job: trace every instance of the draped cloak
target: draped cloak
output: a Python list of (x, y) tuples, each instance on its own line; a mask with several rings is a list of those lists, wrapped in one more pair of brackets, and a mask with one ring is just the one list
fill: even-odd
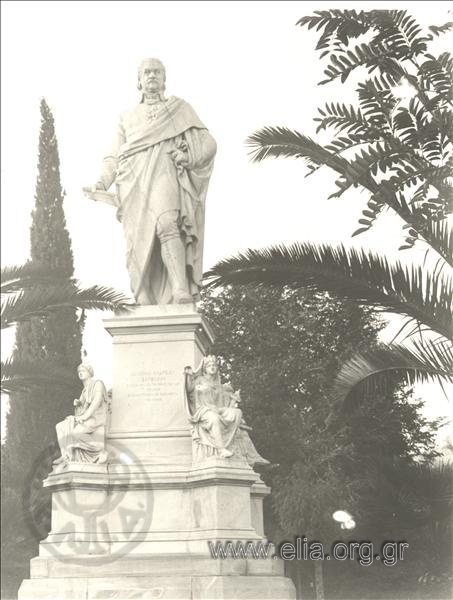
[(195, 378), (193, 393), (194, 401), (193, 409), (189, 414), (189, 419), (192, 424), (192, 436), (196, 446), (204, 446), (202, 456), (208, 456), (215, 455), (217, 450), (216, 441), (210, 430), (218, 423), (222, 438), (223, 448), (229, 448), (240, 426), (242, 418), (242, 411), (238, 408), (230, 406), (231, 394), (220, 382), (220, 377), (218, 373), (214, 381), (204, 375)]
[[(117, 192), (118, 218), (123, 224), (127, 248), (127, 265), (132, 289), (136, 298), (145, 296), (149, 304), (166, 304), (171, 302), (172, 293), (169, 280), (161, 258), (160, 245), (156, 232), (157, 219), (164, 213), (171, 210), (177, 210), (179, 215), (178, 223), (185, 249), (186, 272), (190, 292), (196, 300), (201, 283), (205, 208), (205, 200), (216, 148), (215, 142), (190, 105), (182, 99), (170, 97), (159, 106), (157, 112), (151, 113), (148, 105), (143, 103), (121, 116), (111, 153), (104, 161), (101, 180), (107, 190), (115, 179)], [(176, 167), (168, 152), (183, 145), (187, 149), (189, 160), (188, 167)]]
[(212, 380), (203, 373), (203, 359), (191, 378), (186, 378), (184, 399), (187, 416), (192, 425), (191, 432), (194, 445), (193, 450), (195, 462), (217, 455), (219, 450), (211, 433), (214, 421), (218, 421), (222, 435), (223, 447), (229, 449), (236, 456), (243, 459), (252, 467), (258, 464), (265, 465), (270, 464), (257, 451), (246, 429), (251, 429), (246, 426), (242, 418), (242, 412), (239, 408), (231, 406), (233, 395), (231, 387), (227, 384), (222, 384), (219, 371)]
[[(80, 397), (80, 407), (76, 411), (76, 417), (71, 415), (56, 425), (56, 429), (58, 440), (62, 453), (68, 460), (78, 462), (97, 462), (105, 448), (105, 429), (107, 413), (107, 393), (103, 381), (92, 379), (86, 388), (84, 388)], [(77, 423), (76, 418), (83, 415), (89, 408), (91, 404), (95, 399), (97, 393), (101, 395), (101, 402), (93, 414), (82, 423)]]

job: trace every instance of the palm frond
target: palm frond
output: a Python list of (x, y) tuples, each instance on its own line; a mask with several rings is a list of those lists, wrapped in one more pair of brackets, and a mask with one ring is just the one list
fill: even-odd
[(1, 294), (17, 292), (22, 289), (39, 285), (56, 284), (61, 284), (62, 280), (69, 281), (65, 269), (50, 269), (46, 266), (40, 266), (29, 262), (22, 265), (3, 267), (1, 270)]
[(316, 131), (317, 133), (322, 130), (328, 127), (333, 127), (339, 131), (346, 131), (350, 133), (367, 135), (370, 125), (362, 114), (360, 109), (356, 109), (351, 105), (348, 106), (343, 103), (326, 103), (323, 109), (317, 108), (321, 116), (313, 120), (320, 123)]
[(269, 157), (286, 157), (303, 158), (309, 165), (316, 166), (326, 165), (340, 173), (344, 172), (348, 165), (347, 160), (328, 151), (322, 146), (306, 136), (297, 132), (284, 127), (266, 127), (250, 135), (246, 140), (246, 144), (250, 149), (250, 153), (254, 162), (259, 162)]
[(417, 496), (423, 499), (431, 499), (434, 503), (429, 515), (432, 525), (436, 525), (431, 521), (440, 521), (444, 515), (446, 523), (451, 529), (451, 511), (453, 503), (453, 463), (446, 458), (434, 464), (424, 463), (416, 463), (413, 468), (415, 472), (411, 482), (413, 489)]
[(12, 358), (1, 363), (1, 393), (9, 394), (17, 392), (28, 392), (40, 388), (47, 388), (50, 386), (59, 386), (71, 389), (76, 389), (80, 383), (74, 371), (48, 360), (26, 361)]
[(351, 398), (358, 386), (366, 385), (368, 390), (378, 387), (381, 380), (387, 378), (389, 372), (396, 372), (405, 377), (409, 384), (432, 381), (442, 384), (446, 382), (453, 382), (453, 352), (451, 343), (445, 341), (437, 345), (427, 340), (422, 343), (413, 342), (412, 347), (398, 344), (386, 345), (382, 344), (377, 348), (356, 354), (342, 366), (340, 371), (334, 381), (332, 391), (335, 399), (343, 402)]
[(453, 269), (453, 229), (448, 225), (448, 221), (445, 219), (437, 221), (428, 220), (422, 234), (428, 240), (430, 244)]
[(72, 283), (66, 283), (59, 286), (31, 289), (10, 296), (2, 303), (1, 312), (2, 329), (20, 321), (24, 321), (37, 316), (46, 316), (64, 308), (74, 308), (104, 310), (125, 310), (131, 306), (130, 300), (123, 294), (110, 288), (101, 286), (94, 286), (84, 289), (75, 288)]
[(398, 262), (391, 265), (386, 258), (361, 250), (347, 249), (343, 246), (332, 247), (307, 243), (297, 243), (287, 247), (283, 245), (260, 250), (249, 250), (243, 254), (221, 261), (205, 274), (209, 288), (231, 284), (284, 285), (330, 292), (341, 298), (352, 300), (372, 307), (376, 310), (386, 311), (406, 316), (449, 339), (452, 337), (452, 306), (453, 290), (451, 276), (444, 273), (434, 278), (421, 267), (405, 266)]
[(368, 146), (369, 143), (381, 138), (377, 136), (373, 138), (370, 136), (367, 138), (354, 134), (350, 134), (348, 135), (343, 135), (335, 137), (329, 144), (326, 144), (325, 148), (329, 151), (334, 153), (337, 155), (342, 153), (353, 148), (357, 148), (359, 146)]
[[(323, 147), (306, 136), (282, 127), (267, 127), (250, 135), (247, 141), (254, 161), (261, 161), (268, 157), (301, 157), (307, 162), (312, 172), (323, 165), (328, 166), (341, 175), (336, 181), (337, 190), (331, 194), (329, 198), (338, 198), (352, 186), (362, 186), (371, 192), (373, 201), (379, 200), (380, 204), (386, 204), (396, 211), (399, 216), (422, 234), (424, 224), (429, 218), (442, 219), (445, 213), (444, 207), (432, 202), (426, 202), (418, 215), (405, 203), (401, 205), (395, 194), (415, 183), (427, 183), (439, 186), (441, 182), (445, 182), (452, 171), (449, 162), (441, 167), (434, 166), (421, 156), (415, 155), (409, 146), (392, 137), (379, 142), (368, 144), (356, 154), (354, 160), (350, 161), (339, 155), (343, 147), (355, 142), (351, 134), (348, 138), (337, 140), (337, 146), (331, 145)], [(372, 220), (363, 218), (364, 222), (354, 234), (358, 234), (369, 229), (375, 218), (374, 214)], [(371, 176), (376, 174), (390, 172), (390, 178), (381, 180), (379, 184)], [(410, 246), (407, 236), (407, 246)]]
[(339, 190), (329, 197), (339, 197), (348, 189), (352, 186), (364, 185), (365, 187), (369, 187), (370, 173), (376, 175), (378, 171), (385, 173), (396, 165), (400, 165), (404, 159), (411, 157), (411, 149), (395, 140), (382, 141), (371, 144), (357, 152), (341, 176), (336, 182)]

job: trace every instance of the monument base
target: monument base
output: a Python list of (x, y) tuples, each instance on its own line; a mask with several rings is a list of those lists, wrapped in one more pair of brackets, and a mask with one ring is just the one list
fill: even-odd
[[(191, 305), (174, 306), (142, 307), (131, 313), (106, 320), (105, 324), (113, 339), (114, 380), (110, 422), (107, 428), (106, 445), (110, 460), (105, 464), (70, 463), (56, 467), (43, 483), (52, 494), (52, 527), (48, 537), (40, 542), (39, 556), (31, 560), (30, 578), (23, 582), (18, 595), (19, 600), (144, 599), (173, 599), (290, 600), (295, 598), (295, 589), (290, 579), (284, 577), (283, 562), (273, 556), (264, 536), (262, 502), (270, 490), (243, 457), (193, 459), (191, 431), (184, 400), (184, 366), (197, 366), (213, 340), (209, 326)], [(218, 544), (254, 543), (254, 549), (268, 548), (268, 558), (251, 559), (253, 548), (249, 547), (247, 558), (234, 559), (225, 547), (228, 558), (212, 558), (209, 542), (218, 550)]]
[(295, 590), (291, 580), (284, 576), (284, 565), (280, 559), (268, 558), (248, 559), (214, 558), (205, 554), (198, 555), (187, 553), (178, 555), (161, 553), (157, 555), (136, 555), (120, 557), (113, 562), (104, 562), (103, 557), (79, 556), (76, 563), (74, 557), (35, 557), (30, 564), (31, 578), (23, 581), (18, 596), (19, 600), (77, 600), (114, 598), (120, 600), (125, 598), (208, 600), (221, 599), (242, 600), (295, 600)]
[(72, 558), (36, 558), (31, 561), (31, 579), (23, 581), (19, 595), (19, 600), (78, 600), (114, 598), (118, 600), (132, 598), (151, 600), (159, 599), (204, 600), (224, 599), (235, 600), (295, 600), (295, 591), (292, 582), (283, 575), (283, 563), (276, 559), (215, 559), (206, 555), (183, 554), (179, 556), (161, 554), (157, 556), (125, 556), (111, 563), (103, 563), (100, 559), (88, 556), (79, 558), (79, 564), (75, 564)]
[(66, 577), (59, 582), (55, 580), (24, 580), (19, 595), (20, 600), (53, 600), (124, 599), (137, 598), (147, 600), (163, 599), (168, 600), (289, 600), (295, 599), (295, 591), (291, 580), (283, 576), (241, 575), (215, 575), (207, 576), (185, 575), (164, 575), (160, 576), (112, 576), (105, 578), (70, 578)]

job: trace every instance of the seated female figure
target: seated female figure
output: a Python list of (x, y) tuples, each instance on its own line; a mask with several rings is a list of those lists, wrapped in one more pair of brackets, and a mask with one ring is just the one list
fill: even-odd
[(221, 383), (219, 368), (216, 357), (211, 355), (204, 358), (198, 370), (194, 374), (189, 366), (185, 368), (187, 406), (189, 419), (192, 424), (192, 433), (195, 460), (217, 455), (222, 458), (229, 458), (236, 454), (252, 466), (259, 463), (268, 464), (257, 452), (247, 432), (248, 428), (243, 421), (242, 412), (238, 405), (241, 401), (239, 391), (233, 392), (231, 385)]
[(94, 372), (90, 365), (82, 364), (78, 366), (78, 375), (83, 384), (83, 390), (79, 399), (74, 400), (75, 410), (75, 416), (71, 415), (56, 425), (57, 436), (62, 456), (53, 463), (55, 464), (66, 464), (70, 462), (105, 463), (108, 456), (105, 450), (105, 429), (107, 414), (107, 393), (103, 381), (93, 379)]

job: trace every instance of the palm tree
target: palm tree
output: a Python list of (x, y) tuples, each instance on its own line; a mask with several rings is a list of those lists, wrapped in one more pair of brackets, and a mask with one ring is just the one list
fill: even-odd
[(399, 261), (394, 264), (371, 252), (306, 243), (255, 250), (219, 262), (206, 275), (210, 286), (243, 283), (308, 287), (402, 316), (405, 322), (397, 337), (405, 331), (404, 340), (357, 355), (344, 365), (334, 383), (334, 397), (344, 400), (352, 395), (357, 385), (392, 369), (406, 374), (411, 381), (424, 380), (453, 381), (452, 320), (452, 299), (453, 235), (447, 224), (447, 215), (452, 212), (453, 122), (453, 58), (446, 52), (436, 56), (428, 52), (429, 42), (453, 27), (453, 23), (429, 27), (426, 32), (405, 10), (322, 10), (300, 20), (298, 24), (321, 32), (317, 47), (329, 61), (321, 86), (339, 78), (343, 84), (356, 69), (365, 69), (369, 74), (357, 87), (358, 107), (332, 102), (319, 109), (317, 131), (330, 129), (335, 132), (330, 143), (323, 146), (307, 136), (284, 127), (265, 127), (247, 139), (254, 162), (270, 157), (292, 157), (305, 159), (310, 174), (325, 166), (338, 173), (337, 188), (330, 197), (340, 197), (353, 186), (367, 191), (368, 201), (353, 237), (369, 230), (385, 208), (402, 219), (405, 239), (399, 250), (411, 249), (415, 243), (424, 243), (435, 262), (434, 270), (421, 266), (406, 267)]
[[(28, 263), (24, 265), (3, 268), (1, 274), (1, 292), (2, 296), (1, 315), (1, 328), (4, 329), (16, 324), (38, 317), (42, 318), (59, 311), (70, 308), (85, 310), (126, 310), (132, 304), (125, 295), (110, 288), (101, 286), (93, 286), (89, 288), (81, 288), (75, 280), (65, 278), (63, 273)], [(1, 363), (1, 393), (7, 393), (39, 386), (45, 386), (49, 383), (66, 386), (73, 386), (76, 380), (75, 374), (48, 360), (24, 361), (10, 359)]]

